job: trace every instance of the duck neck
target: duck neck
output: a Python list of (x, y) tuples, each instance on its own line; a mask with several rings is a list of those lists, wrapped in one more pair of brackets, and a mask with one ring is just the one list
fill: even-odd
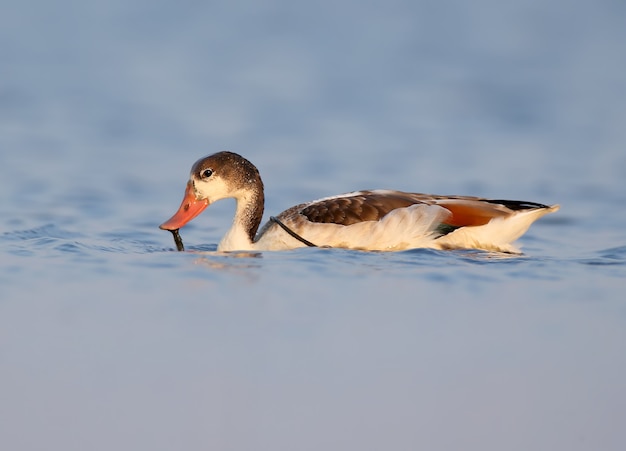
[(259, 184), (255, 185), (254, 189), (245, 190), (242, 195), (235, 197), (237, 202), (235, 216), (231, 227), (218, 246), (218, 250), (222, 251), (237, 250), (252, 250), (254, 246), (256, 233), (257, 233), (264, 211), (264, 199), (263, 186), (259, 179)]

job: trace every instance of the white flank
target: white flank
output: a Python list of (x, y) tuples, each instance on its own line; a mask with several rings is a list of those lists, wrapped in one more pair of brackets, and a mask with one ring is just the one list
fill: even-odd
[[(435, 247), (434, 240), (437, 235), (433, 234), (437, 226), (450, 215), (449, 211), (436, 205), (415, 204), (406, 208), (401, 208), (394, 210), (378, 221), (366, 221), (346, 226), (336, 224), (307, 222), (303, 225), (287, 221), (286, 225), (302, 237), (318, 246), (385, 251), (393, 251), (419, 247)], [(290, 236), (278, 226), (276, 224), (264, 233), (254, 247), (258, 250), (280, 250), (306, 246), (305, 244)]]

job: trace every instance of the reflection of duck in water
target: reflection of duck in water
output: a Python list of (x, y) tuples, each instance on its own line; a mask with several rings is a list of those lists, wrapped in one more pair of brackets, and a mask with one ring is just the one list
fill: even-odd
[(297, 205), (270, 219), (257, 234), (264, 210), (264, 195), (262, 179), (256, 167), (240, 155), (230, 152), (220, 152), (199, 160), (193, 165), (183, 201), (174, 216), (160, 226), (161, 229), (175, 231), (197, 216), (210, 204), (223, 198), (234, 198), (237, 203), (233, 225), (218, 245), (218, 251), (251, 250), (284, 250), (307, 246), (318, 246), (383, 251), (394, 251), (415, 248), (450, 249), (480, 249), (505, 252), (519, 252), (511, 243), (524, 234), (533, 222), (546, 214), (558, 211), (559, 205), (549, 206), (532, 202), (487, 199), (465, 196), (442, 196), (387, 190), (359, 191), (335, 196)]

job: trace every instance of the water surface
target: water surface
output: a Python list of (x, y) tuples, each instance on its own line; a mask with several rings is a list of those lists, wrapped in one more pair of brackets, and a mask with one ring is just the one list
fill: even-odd
[[(112, 1), (97, 5), (65, 1), (7, 5), (0, 16), (0, 149), (0, 443), (10, 450), (209, 449), (232, 450), (310, 450), (331, 449), (622, 450), (626, 444), (626, 305), (623, 299), (626, 276), (626, 196), (624, 7), (613, 1), (578, 2), (576, 8), (562, 1), (438, 3), (396, 1), (370, 4), (348, 1), (299, 5), (291, 2), (181, 3)], [(217, 203), (181, 231), (187, 252), (175, 252), (171, 235), (156, 228), (178, 207), (191, 163), (222, 148), (239, 152), (258, 165), (266, 185), (266, 217), (302, 201), (357, 189), (388, 188), (444, 194), (463, 194), (561, 204), (562, 210), (539, 221), (520, 241), (524, 255), (512, 256), (477, 251), (372, 253), (332, 249), (302, 249), (280, 253), (216, 254), (215, 247), (231, 222), (233, 203)]]

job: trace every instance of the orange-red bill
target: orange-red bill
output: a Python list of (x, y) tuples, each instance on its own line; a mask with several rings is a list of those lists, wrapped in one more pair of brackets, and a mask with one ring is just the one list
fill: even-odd
[(171, 218), (159, 226), (160, 229), (173, 231), (182, 227), (198, 215), (207, 207), (209, 203), (207, 199), (198, 200), (195, 195), (193, 186), (191, 182), (188, 182), (184, 197), (178, 210)]

